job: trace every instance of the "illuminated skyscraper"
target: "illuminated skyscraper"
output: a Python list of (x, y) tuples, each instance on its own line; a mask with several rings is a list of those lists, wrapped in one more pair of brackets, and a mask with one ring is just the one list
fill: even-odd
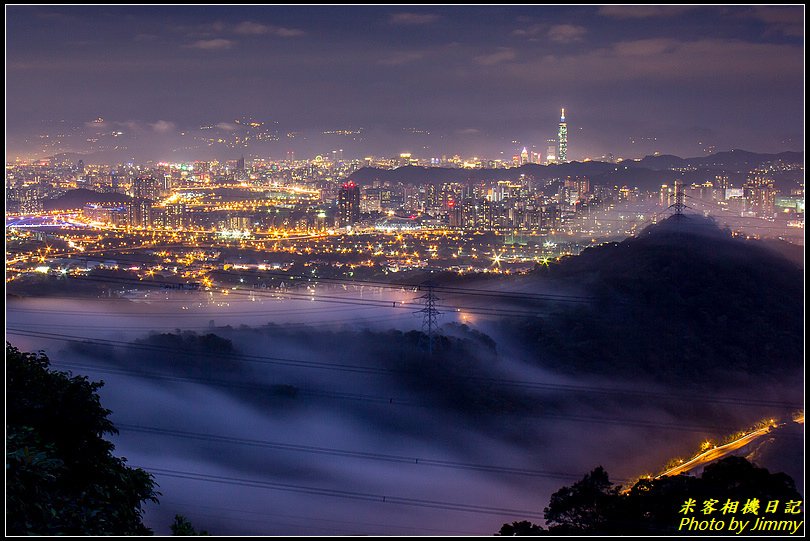
[(659, 206), (663, 208), (668, 208), (671, 203), (671, 191), (668, 184), (663, 184), (660, 189), (659, 194)]
[(548, 145), (547, 151), (546, 164), (553, 164), (557, 163), (557, 159), (556, 154), (557, 149), (555, 145)]
[(351, 181), (343, 184), (339, 192), (338, 197), (339, 223), (340, 227), (350, 226), (359, 221), (360, 207), (360, 190), (358, 185)]
[(565, 111), (562, 107), (558, 133), (558, 149), (559, 147), (557, 158), (559, 163), (563, 163), (567, 162), (567, 124), (565, 118)]
[(245, 159), (243, 154), (236, 162), (236, 167), (234, 173), (235, 179), (240, 181), (249, 179), (247, 173), (245, 166)]
[(163, 226), (170, 229), (181, 229), (186, 225), (186, 205), (182, 203), (175, 203), (165, 205), (164, 221)]
[(155, 202), (159, 197), (160, 185), (154, 177), (150, 175), (142, 175), (135, 179), (132, 186), (132, 194), (135, 199), (147, 199)]
[(128, 225), (135, 227), (150, 227), (152, 224), (152, 201), (148, 199), (135, 198), (127, 205), (128, 215)]

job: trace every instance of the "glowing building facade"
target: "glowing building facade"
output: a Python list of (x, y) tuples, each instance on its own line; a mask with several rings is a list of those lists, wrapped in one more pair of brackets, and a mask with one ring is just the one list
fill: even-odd
[(567, 162), (567, 125), (565, 117), (565, 111), (564, 107), (561, 111), (560, 121), (558, 131), (558, 150), (557, 159), (559, 163), (563, 163)]
[(350, 181), (342, 185), (338, 195), (339, 226), (343, 227), (352, 225), (359, 221), (360, 211), (360, 189), (358, 185)]

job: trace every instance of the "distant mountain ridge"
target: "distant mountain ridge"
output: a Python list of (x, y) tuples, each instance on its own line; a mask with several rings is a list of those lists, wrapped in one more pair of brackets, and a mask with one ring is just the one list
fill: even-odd
[[(670, 155), (648, 156), (638, 161), (626, 160), (616, 164), (594, 161), (549, 165), (528, 164), (506, 169), (468, 169), (433, 167), (406, 166), (390, 170), (367, 167), (355, 171), (348, 179), (362, 185), (369, 185), (376, 181), (409, 184), (439, 184), (452, 182), (473, 183), (484, 181), (519, 181), (522, 177), (537, 180), (561, 179), (570, 176), (588, 176), (592, 184), (610, 186), (627, 186), (643, 189), (654, 189), (678, 179), (688, 183), (705, 181), (707, 177), (724, 174), (733, 182), (742, 183), (748, 171), (763, 163), (779, 160), (789, 163), (803, 163), (803, 152), (784, 152), (776, 154), (764, 154), (735, 149), (704, 157), (686, 158)], [(674, 168), (685, 169), (678, 172)]]

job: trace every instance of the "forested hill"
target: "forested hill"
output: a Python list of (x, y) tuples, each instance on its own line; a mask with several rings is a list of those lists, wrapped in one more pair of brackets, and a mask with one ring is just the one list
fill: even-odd
[(717, 227), (711, 220), (696, 216), (674, 216), (625, 241), (587, 249), (582, 254), (535, 272), (539, 284), (547, 281), (565, 284), (596, 298), (594, 302), (563, 310), (556, 317), (527, 320), (514, 329), (521, 339), (534, 345), (537, 361), (563, 371), (579, 371), (708, 384), (713, 376), (743, 383), (753, 377), (778, 378), (801, 370), (803, 359), (803, 270), (758, 241), (744, 241)]
[(89, 203), (123, 203), (131, 201), (132, 198), (124, 194), (116, 193), (103, 193), (81, 188), (80, 189), (70, 190), (58, 198), (45, 200), (44, 205), (45, 210), (61, 210), (82, 208)]

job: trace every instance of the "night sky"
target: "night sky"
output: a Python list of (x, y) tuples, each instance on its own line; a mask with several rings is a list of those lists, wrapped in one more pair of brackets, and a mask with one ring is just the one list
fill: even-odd
[[(188, 143), (203, 125), (230, 133), (236, 119), (253, 118), (277, 129), (281, 140), (248, 148), (246, 154), (280, 156), (290, 149), (302, 157), (345, 147), (348, 157), (411, 151), (422, 157), (455, 153), (510, 158), (522, 145), (545, 150), (547, 139), (555, 137), (560, 108), (565, 106), (569, 125), (569, 160), (608, 154), (635, 158), (655, 151), (688, 157), (733, 148), (764, 152), (803, 149), (804, 87), (804, 7), (581, 6), (577, 7), (360, 7), (322, 6), (300, 7), (36, 7), (6, 6), (6, 124), (8, 157), (39, 152), (40, 135), (73, 129), (72, 151), (89, 152), (83, 131), (121, 131), (128, 140), (125, 153), (136, 159), (199, 159), (211, 154), (238, 154), (237, 150)], [(363, 129), (359, 136), (323, 135), (324, 131)], [(100, 116), (105, 123), (89, 124)]]

